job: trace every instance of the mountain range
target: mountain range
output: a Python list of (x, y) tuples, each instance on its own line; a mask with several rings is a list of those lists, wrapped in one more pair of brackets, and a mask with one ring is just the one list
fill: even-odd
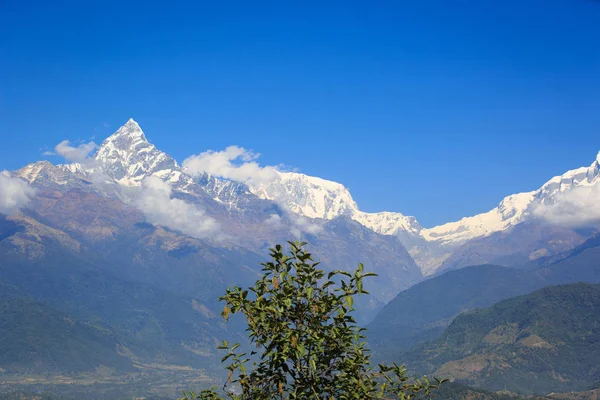
[[(38, 368), (28, 370), (36, 373), (73, 374), (99, 370), (119, 374), (187, 368), (212, 373), (220, 360), (214, 348), (220, 339), (240, 340), (244, 329), (239, 322), (222, 323), (217, 299), (229, 285), (254, 282), (270, 246), (292, 239), (304, 240), (325, 269), (353, 270), (359, 261), (378, 275), (367, 283), (371, 295), (357, 301), (358, 320), (366, 326), (383, 309), (373, 324), (381, 331), (393, 329), (411, 345), (424, 338), (436, 339), (455, 316), (467, 309), (484, 306), (552, 284), (571, 283), (569, 264), (590, 256), (598, 229), (597, 211), (591, 206), (599, 197), (599, 157), (588, 167), (580, 168), (551, 179), (538, 190), (506, 197), (490, 212), (431, 228), (423, 228), (414, 217), (392, 212), (368, 213), (361, 211), (343, 184), (273, 167), (258, 167), (252, 154), (233, 146), (222, 153), (209, 151), (179, 162), (150, 143), (138, 124), (131, 118), (89, 156), (63, 142), (61, 152), (71, 163), (55, 165), (43, 160), (0, 175), (0, 304), (8, 317), (0, 323), (4, 337), (19, 338), (21, 321), (12, 310), (19, 307), (43, 318), (60, 339), (80, 336), (82, 341), (54, 352), (35, 351), (28, 356)], [(42, 349), (50, 338), (42, 336), (16, 346), (0, 341), (0, 374), (19, 374), (28, 369), (17, 362), (28, 349)], [(446, 311), (426, 317), (407, 331), (396, 323), (400, 314), (386, 313), (431, 300)], [(74, 372), (68, 361), (82, 345), (105, 357), (90, 357)], [(478, 286), (483, 290), (491, 281), (507, 283), (492, 287), (488, 296), (469, 302), (469, 289)], [(451, 291), (437, 284), (449, 281), (459, 289)], [(446, 296), (431, 296), (437, 290)]]
[(578, 168), (552, 178), (537, 190), (506, 196), (494, 210), (431, 228), (423, 228), (414, 217), (392, 212), (369, 213), (361, 212), (346, 188), (341, 184), (296, 173), (278, 173), (274, 181), (252, 188), (253, 192), (262, 198), (278, 200), (295, 213), (312, 218), (333, 219), (340, 216), (347, 216), (378, 233), (397, 236), (405, 246), (425, 276), (438, 271), (485, 263), (515, 264), (562, 252), (582, 242), (590, 234), (572, 229), (584, 227), (596, 229), (598, 220), (597, 212), (590, 213), (585, 206), (592, 205), (600, 196), (598, 189), (600, 161), (600, 153), (589, 167)]
[[(78, 178), (93, 183), (94, 191), (134, 206), (143, 211), (155, 205), (139, 193), (149, 195), (167, 191), (169, 196), (202, 207), (193, 211), (204, 216), (201, 224), (170, 223), (176, 231), (205, 239), (214, 236), (215, 226), (219, 225), (219, 233), (236, 238), (233, 242), (243, 242), (243, 246), (254, 250), (266, 241), (273, 230), (284, 226), (296, 236), (318, 232), (330, 221), (342, 219), (352, 220), (381, 235), (396, 236), (425, 276), (445, 270), (486, 263), (513, 265), (563, 252), (581, 243), (596, 231), (599, 215), (588, 208), (600, 196), (599, 187), (600, 153), (589, 167), (575, 169), (553, 178), (534, 191), (506, 196), (494, 210), (431, 228), (423, 228), (414, 217), (395, 212), (368, 213), (361, 211), (349, 192), (342, 184), (294, 172), (287, 172), (271, 167), (260, 169), (260, 179), (224, 174), (229, 179), (207, 173), (207, 171), (222, 172), (211, 164), (211, 160), (185, 159), (183, 168), (171, 157), (148, 142), (139, 125), (131, 119), (103, 142), (91, 158), (75, 163), (53, 166), (44, 162), (32, 164), (14, 173), (34, 186), (46, 186), (52, 182), (63, 189), (73, 187)], [(147, 211), (146, 218), (159, 224), (173, 215)], [(260, 232), (257, 237), (246, 233), (261, 222), (269, 228), (269, 233)]]

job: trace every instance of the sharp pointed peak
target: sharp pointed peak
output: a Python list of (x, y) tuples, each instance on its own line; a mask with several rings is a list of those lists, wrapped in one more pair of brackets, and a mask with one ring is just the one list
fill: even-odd
[(127, 119), (129, 120), (122, 126), (135, 127), (139, 128), (139, 124), (132, 118)]
[(132, 118), (131, 118), (116, 131), (102, 142), (100, 148), (113, 144), (120, 148), (129, 147), (133, 145), (145, 144), (149, 144), (149, 143), (138, 123)]
[(155, 147), (148, 142), (148, 141), (138, 123), (134, 120), (131, 117), (127, 122), (111, 135), (104, 140), (99, 147), (94, 157), (94, 158), (99, 159), (104, 158), (118, 148), (120, 151), (135, 152), (144, 147)]
[(127, 122), (116, 131), (112, 136), (118, 135), (121, 136), (136, 136), (143, 137), (145, 140), (144, 134), (139, 124), (131, 117)]

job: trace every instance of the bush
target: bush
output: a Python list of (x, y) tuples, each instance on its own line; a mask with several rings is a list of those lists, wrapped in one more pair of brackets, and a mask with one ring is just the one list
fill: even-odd
[[(354, 297), (365, 294), (363, 279), (376, 274), (365, 272), (361, 263), (353, 274), (338, 270), (326, 274), (303, 248), (307, 243), (289, 242), (290, 248), (289, 255), (285, 255), (280, 244), (270, 250), (271, 261), (262, 264), (264, 275), (247, 290), (237, 287), (229, 288), (220, 300), (226, 303), (221, 315), (227, 320), (231, 314), (242, 313), (247, 321), (250, 341), (258, 348), (249, 354), (238, 352), (239, 344), (230, 345), (225, 341), (219, 348), (228, 351), (222, 360), (228, 371), (228, 378), (223, 387), (225, 397), (238, 400), (305, 399), (341, 400), (396, 399), (427, 398), (431, 390), (443, 383), (437, 379), (433, 383), (426, 379), (412, 380), (407, 377), (405, 368), (398, 365), (372, 367), (365, 341), (364, 328), (359, 328), (352, 316)], [(185, 393), (185, 399), (213, 400), (222, 398), (214, 387), (199, 393)], [(252, 370), (246, 369), (252, 357)]]

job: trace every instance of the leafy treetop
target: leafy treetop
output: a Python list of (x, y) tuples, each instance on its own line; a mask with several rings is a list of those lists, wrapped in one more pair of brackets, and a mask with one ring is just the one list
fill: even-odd
[[(227, 320), (231, 314), (242, 313), (247, 321), (250, 341), (258, 348), (249, 354), (238, 351), (239, 344), (230, 345), (226, 341), (218, 347), (227, 351), (221, 362), (227, 362), (228, 378), (223, 387), (224, 396), (234, 400), (309, 399), (329, 400), (412, 399), (424, 398), (443, 381), (436, 379), (433, 384), (426, 378), (411, 381), (407, 376), (405, 368), (395, 364), (390, 366), (379, 365), (376, 371), (370, 363), (370, 355), (365, 343), (364, 328), (359, 328), (352, 316), (355, 295), (368, 294), (364, 289), (363, 279), (376, 274), (365, 271), (361, 263), (353, 274), (340, 270), (325, 274), (304, 247), (307, 243), (290, 242), (289, 256), (285, 254), (280, 244), (270, 250), (271, 261), (262, 264), (264, 275), (246, 290), (239, 287), (228, 288), (220, 300), (226, 303), (221, 315)], [(222, 398), (214, 388), (197, 393), (186, 393), (186, 399), (216, 400)], [(252, 357), (253, 365), (250, 372), (247, 367)]]

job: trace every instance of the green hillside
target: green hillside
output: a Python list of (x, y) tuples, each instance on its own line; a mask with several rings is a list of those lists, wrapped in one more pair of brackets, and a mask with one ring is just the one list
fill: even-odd
[(445, 273), (422, 282), (401, 293), (382, 310), (368, 327), (368, 339), (376, 360), (404, 362), (403, 354), (418, 343), (438, 338), (458, 314), (474, 309), (491, 306), (499, 301), (529, 293), (547, 286), (581, 282), (600, 283), (600, 239), (593, 238), (573, 250), (566, 253), (546, 265), (533, 268), (527, 266), (528, 270), (488, 265), (468, 267)]
[(527, 394), (542, 394), (554, 392), (582, 391), (590, 388), (600, 377), (600, 285), (578, 283), (544, 288), (531, 294), (503, 301), (489, 308), (462, 314), (455, 319), (439, 340), (417, 347), (406, 356), (410, 366), (419, 370), (496, 391), (505, 390)]
[(386, 306), (368, 327), (368, 339), (376, 358), (392, 361), (401, 360), (401, 354), (420, 342), (439, 337), (454, 318), (462, 312), (491, 305), (501, 300), (530, 292), (542, 286), (542, 279), (523, 279), (524, 271), (498, 266), (485, 265), (465, 268), (449, 272), (443, 275), (424, 281), (401, 293)]
[(28, 299), (1, 299), (0, 304), (0, 370), (4, 374), (37, 373), (71, 373), (85, 371), (93, 371), (103, 366), (118, 371), (127, 371), (133, 369), (131, 361), (117, 353), (118, 342), (111, 332), (79, 321), (68, 315), (55, 311)]
[[(17, 257), (3, 257), (0, 261), (0, 298), (28, 297), (39, 303), (110, 332), (117, 338), (123, 352), (139, 366), (147, 366), (153, 370), (159, 365), (177, 365), (210, 370), (219, 360), (215, 344), (222, 338), (234, 339), (236, 334), (231, 334), (212, 308), (199, 300), (174, 294), (146, 284), (126, 281), (82, 259), (77, 259), (68, 254), (62, 254), (58, 248), (54, 254), (49, 254), (39, 260), (23, 260)], [(35, 327), (30, 328), (31, 335), (41, 334)], [(7, 346), (11, 345), (7, 338)]]
[(512, 394), (499, 393), (475, 388), (452, 382), (447, 382), (432, 393), (432, 400), (512, 400), (525, 400), (525, 398)]

